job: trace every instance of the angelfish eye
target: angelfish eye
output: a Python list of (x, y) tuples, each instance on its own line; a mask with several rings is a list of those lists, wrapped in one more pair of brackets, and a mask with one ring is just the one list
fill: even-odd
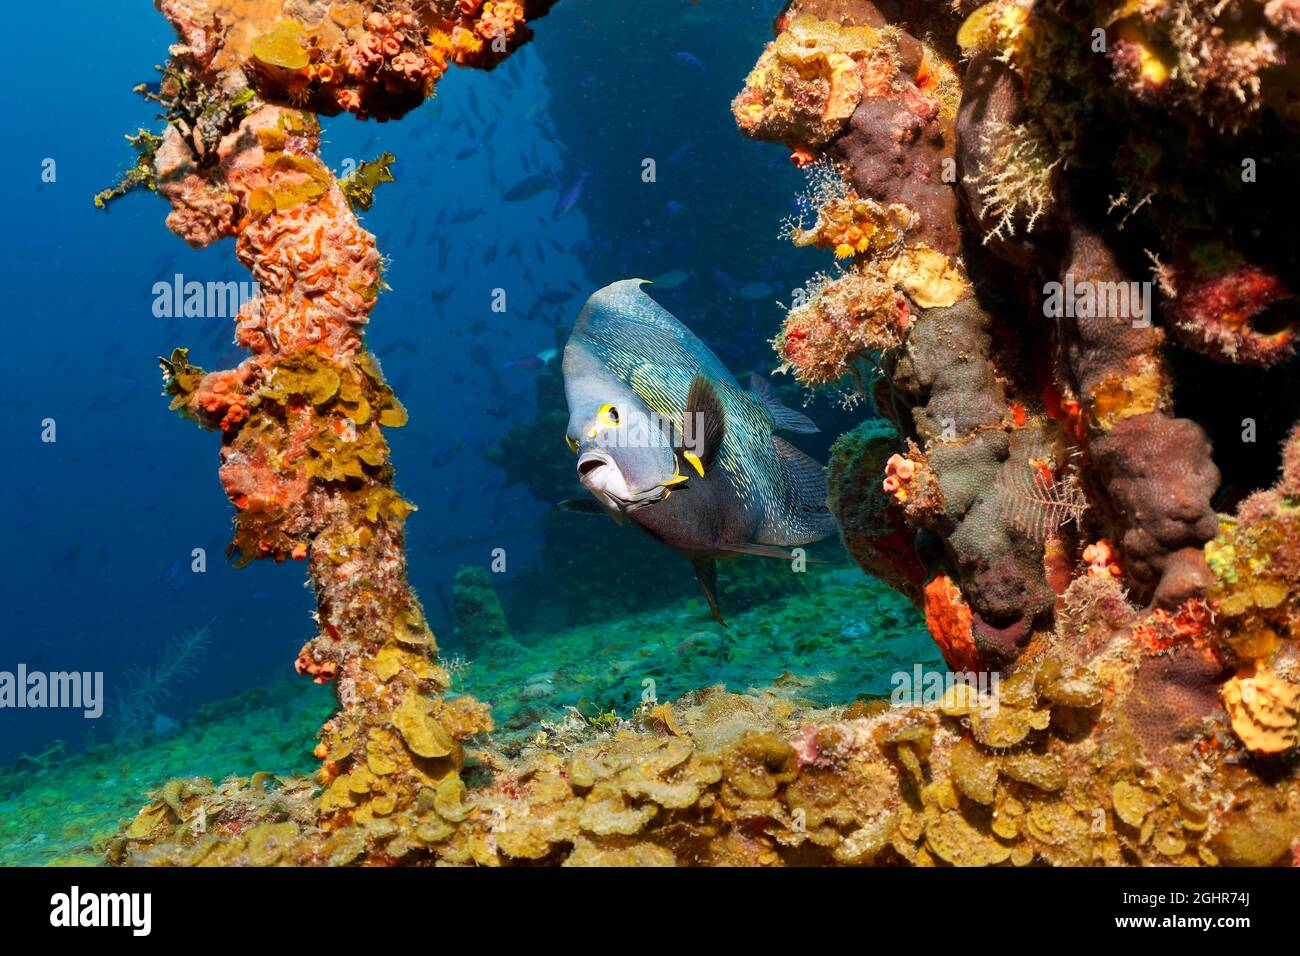
[(620, 421), (618, 410), (613, 404), (605, 404), (598, 410), (598, 421), (601, 425), (613, 427), (618, 425)]

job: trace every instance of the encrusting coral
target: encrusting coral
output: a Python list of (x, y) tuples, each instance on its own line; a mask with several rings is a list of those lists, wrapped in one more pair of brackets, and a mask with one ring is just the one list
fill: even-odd
[[(410, 51), (400, 10), (314, 34), (265, 16), (230, 48), (175, 14), (188, 48), (174, 58), (200, 77), (257, 56), (259, 99), (232, 113), (210, 159), (173, 125), (157, 151), (154, 182), (173, 205), (172, 227), (196, 243), (231, 234), (263, 291), (240, 315), (239, 340), (254, 354), (237, 370), (203, 374), (180, 349), (164, 365), (174, 407), (223, 434), (223, 484), (238, 508), (235, 549), (242, 557), (309, 558), (322, 630), (298, 659), (302, 672), (337, 683), (341, 710), (321, 731), (319, 778), (266, 787), (183, 779), (166, 784), (108, 848), (112, 863), (718, 865), (1292, 864), (1300, 850), (1300, 427), (1283, 441), (1281, 477), (1225, 514), (1216, 508), (1221, 475), (1212, 450), (1236, 428), (1237, 397), (1204, 422), (1178, 416), (1177, 367), (1164, 328), (1210, 359), (1266, 368), (1286, 360), (1294, 330), (1281, 277), (1294, 274), (1293, 248), (1270, 249), (1243, 222), (1259, 211), (1263, 235), (1279, 236), (1277, 215), (1233, 185), (1197, 192), (1173, 163), (1197, 173), (1224, 161), (1223, 129), (1258, 147), (1264, 122), (1295, 120), (1270, 70), (1287, 63), (1298, 18), (1283, 4), (1044, 4), (997, 0), (960, 22), (947, 4), (896, 4), (924, 41), (894, 25), (868, 0), (791, 0), (732, 109), (742, 132), (783, 143), (815, 183), (816, 217), (789, 230), (795, 242), (834, 250), (842, 271), (813, 280), (774, 343), (786, 368), (809, 387), (852, 378), (881, 414), (838, 439), (830, 462), (830, 503), (852, 557), (915, 602), (952, 673), (920, 674), (909, 698), (815, 708), (763, 690), (740, 695), (709, 687), (669, 703), (647, 698), (636, 712), (546, 726), (508, 755), (493, 748), (484, 704), (440, 695), (450, 683), (405, 578), (401, 526), (409, 507), (395, 494), (382, 431), (404, 417), (360, 339), (381, 281), (374, 245), (315, 156), (317, 129), (309, 115), (265, 102), (265, 92), (344, 46), (369, 63), (375, 34), (384, 76)], [(334, 105), (373, 115), (400, 114), (408, 79), (330, 88)], [(511, 4), (469, 3), (475, 22), (517, 22)], [(1251, 13), (1231, 38), (1216, 27), (1226, 8)], [(1106, 55), (1090, 59), (1088, 24), (1100, 22)], [(1138, 269), (1148, 269), (1161, 299), (1142, 297)], [(1258, 489), (1274, 480), (1221, 462)], [(461, 589), (486, 604), (482, 576)], [(305, 103), (327, 92), (316, 75)]]
[(363, 117), (383, 119), (401, 116), (431, 95), (437, 82), (452, 65), (490, 69), (533, 36), (527, 24), (544, 14), (555, 0), (399, 0), (383, 4), (351, 0), (307, 4), (275, 0), (158, 0), (158, 6), (171, 22), (196, 24), (210, 43), (194, 48), (215, 72), (242, 71), (261, 97), (327, 114), (348, 111)]
[[(323, 728), (316, 752), (322, 763), (317, 825), (348, 828), (361, 842), (370, 822), (397, 812), (413, 812), (420, 790), (455, 778), (462, 763), (462, 740), (492, 727), (486, 708), (469, 698), (442, 700), (450, 678), (436, 663), (437, 648), (406, 576), (402, 523), (413, 508), (396, 493), (383, 428), (404, 425), (406, 413), (363, 344), (362, 333), (382, 287), (380, 255), (350, 208), (384, 178), (391, 156), (380, 161), (378, 175), (341, 185), (319, 158), (319, 124), (313, 114), (268, 101), (284, 91), (259, 73), (266, 66), (291, 73), (322, 61), (296, 21), (279, 17), (269, 34), (247, 36), (282, 5), (159, 1), (183, 41), (174, 47), (157, 100), (166, 109), (167, 130), (152, 153), (151, 185), (172, 205), (167, 226), (192, 245), (202, 246), (231, 235), (260, 292), (238, 314), (235, 340), (252, 354), (237, 369), (204, 373), (181, 348), (161, 364), (173, 409), (222, 435), (221, 484), (237, 510), (230, 552), (241, 564), (260, 558), (306, 560), (317, 598), (319, 633), (300, 652), (296, 669), (319, 682), (337, 681), (340, 710)], [(423, 26), (413, 15), (386, 4), (384, 14), (350, 3), (355, 20), (335, 40), (376, 48), (384, 63), (368, 65), (366, 89), (345, 88), (356, 112), (398, 114), (431, 92), (424, 77), (402, 74), (402, 53), (372, 39)], [(471, 17), (504, 37), (502, 53), (525, 38), (513, 29), (523, 13), (518, 4), (488, 3), (457, 6), (455, 32)], [(485, 66), (493, 53), (464, 59)], [(352, 17), (333, 11), (335, 27)]]
[[(322, 815), (346, 815), (354, 824), (413, 805), (419, 787), (455, 775), (460, 759), (459, 739), (490, 726), (485, 710), (466, 701), (454, 707), (429, 697), (448, 684), (418, 602), (406, 581), (401, 527), (412, 507), (394, 491), (383, 428), (403, 425), (406, 415), (361, 342), (361, 332), (380, 290), (379, 257), (372, 239), (357, 223), (339, 186), (317, 157), (318, 129), (313, 116), (267, 104), (252, 111), (217, 145), (217, 161), (196, 185), (191, 153), (171, 127), (157, 158), (159, 192), (193, 212), (185, 197), (219, 182), (231, 197), (237, 256), (252, 270), (261, 292), (239, 312), (236, 339), (254, 354), (235, 370), (195, 376), (183, 354), (164, 364), (167, 382), (186, 416), (223, 433), (221, 482), (237, 511), (231, 551), (241, 564), (258, 558), (307, 560), (317, 599), (321, 632), (299, 654), (298, 669), (319, 681), (338, 680), (341, 710), (322, 731)], [(191, 240), (218, 232), (186, 221), (170, 223)]]
[[(868, 1), (794, 0), (776, 20), (776, 35), (733, 105), (739, 127), (750, 136), (782, 141), (802, 169), (836, 168), (841, 188), (814, 181), (815, 227), (793, 231), (795, 243), (828, 246), (849, 264), (838, 277), (817, 276), (808, 299), (795, 302), (774, 345), (785, 367), (811, 388), (851, 379), (895, 430), (842, 437), (830, 466), (831, 499), (847, 548), (860, 564), (912, 597), (953, 670), (1000, 668), (1014, 680), (1044, 644), (1078, 639), (1090, 655), (1124, 646), (1133, 673), (1108, 689), (1146, 759), (1165, 761), (1175, 750), (1235, 747), (1284, 763), (1272, 797), (1291, 814), (1281, 831), (1295, 839), (1295, 625), (1285, 491), (1258, 492), (1229, 517), (1214, 508), (1222, 477), (1212, 447), (1237, 438), (1230, 409), (1204, 422), (1177, 417), (1178, 382), (1164, 332), (1215, 361), (1266, 368), (1284, 363), (1294, 352), (1296, 324), (1287, 281), (1297, 266), (1285, 213), (1267, 211), (1270, 192), (1251, 186), (1255, 155), (1297, 170), (1295, 149), (1273, 124), (1295, 125), (1293, 102), (1280, 93), (1278, 69), (1300, 52), (1280, 4), (1044, 4), (999, 0), (936, 29), (934, 6), (905, 2), (900, 18), (957, 40), (920, 42), (893, 25)], [(913, 238), (945, 260), (938, 270), (899, 256)], [(1294, 408), (1294, 388), (1274, 377), (1264, 400)], [(1093, 601), (1112, 609), (1083, 636)], [(878, 242), (883, 217), (849, 210), (888, 210), (893, 228)], [(935, 296), (934, 274), (961, 277)], [(837, 288), (873, 291), (834, 297)]]

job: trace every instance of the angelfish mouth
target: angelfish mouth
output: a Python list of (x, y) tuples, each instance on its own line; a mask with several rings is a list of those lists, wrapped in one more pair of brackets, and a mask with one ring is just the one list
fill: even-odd
[(606, 502), (607, 506), (617, 507), (628, 490), (620, 472), (609, 457), (603, 454), (595, 452), (587, 452), (580, 457), (577, 463), (578, 480), (590, 491)]
[(589, 452), (580, 457), (577, 464), (578, 477), (582, 484), (609, 508), (621, 511), (633, 510), (661, 499), (666, 489), (659, 485), (644, 492), (635, 492), (627, 486), (626, 480), (616, 465), (605, 454)]

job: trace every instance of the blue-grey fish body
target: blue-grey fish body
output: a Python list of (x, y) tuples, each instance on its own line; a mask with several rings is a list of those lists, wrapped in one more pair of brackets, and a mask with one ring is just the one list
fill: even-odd
[(578, 455), (578, 476), (603, 510), (618, 520), (627, 519), (692, 561), (716, 616), (712, 561), (741, 552), (785, 556), (787, 548), (816, 541), (836, 529), (827, 507), (824, 471), (820, 465), (774, 434), (774, 430), (816, 431), (805, 417), (780, 405), (760, 378), (752, 391), (744, 390), (705, 344), (641, 290), (642, 279), (616, 282), (592, 294), (580, 314), (564, 351), (563, 369), (570, 416), (565, 439)]

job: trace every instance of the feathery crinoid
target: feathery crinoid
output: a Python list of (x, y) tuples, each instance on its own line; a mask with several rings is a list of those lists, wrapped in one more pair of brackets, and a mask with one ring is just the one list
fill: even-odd
[(125, 686), (118, 691), (110, 716), (114, 729), (114, 737), (120, 744), (136, 741), (146, 734), (158, 708), (166, 701), (176, 697), (175, 684), (198, 674), (209, 644), (211, 622), (203, 626), (174, 638), (166, 644), (156, 665), (152, 667), (132, 667), (125, 672)]
[(997, 483), (997, 489), (1003, 516), (1010, 525), (1035, 542), (1042, 543), (1054, 536), (1062, 525), (1072, 521), (1077, 528), (1089, 504), (1074, 473), (1070, 472), (1053, 481), (1043, 470), (1029, 466), (1008, 466), (1004, 467)]

